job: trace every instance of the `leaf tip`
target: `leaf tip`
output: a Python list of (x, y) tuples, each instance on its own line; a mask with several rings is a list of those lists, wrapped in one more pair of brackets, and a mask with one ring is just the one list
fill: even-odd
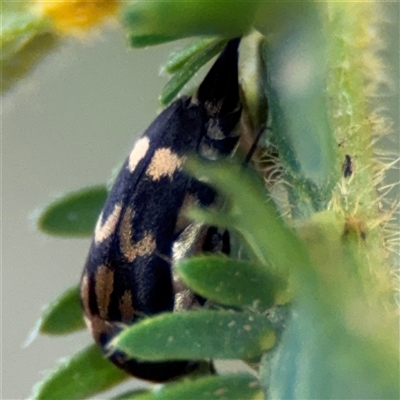
[(42, 323), (42, 319), (39, 319), (36, 323), (34, 327), (30, 330), (25, 340), (22, 345), (22, 349), (26, 349), (28, 347), (35, 341), (38, 336), (38, 335), (40, 332), (41, 325)]

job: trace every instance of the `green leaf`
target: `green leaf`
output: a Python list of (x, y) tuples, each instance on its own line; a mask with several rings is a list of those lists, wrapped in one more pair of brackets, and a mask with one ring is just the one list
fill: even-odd
[[(269, 99), (273, 140), (276, 144), (281, 162), (285, 165), (285, 178), (293, 185), (292, 202), (294, 208), (300, 210), (299, 217), (309, 217), (313, 212), (325, 209), (331, 198), (332, 191), (338, 176), (336, 153), (337, 146), (330, 120), (329, 99), (327, 95), (328, 79), (332, 72), (327, 68), (326, 51), (327, 46), (325, 36), (317, 33), (322, 31), (319, 14), (315, 7), (310, 7), (305, 18), (292, 21), (291, 29), (282, 34), (283, 38), (263, 47), (263, 56), (267, 65), (265, 81), (265, 95)], [(293, 64), (301, 67), (293, 69)]]
[(186, 380), (182, 382), (175, 383), (156, 388), (150, 393), (139, 397), (137, 400), (175, 400), (179, 399), (206, 400), (263, 400), (263, 395), (260, 389), (260, 385), (258, 381), (254, 376), (242, 374), (232, 374), (223, 376), (213, 376), (201, 378), (194, 380)]
[(191, 43), (184, 48), (177, 52), (172, 53), (167, 61), (161, 68), (161, 73), (167, 72), (167, 73), (171, 74), (175, 73), (181, 69), (189, 60), (212, 44), (220, 39), (213, 37), (202, 38)]
[(227, 41), (220, 39), (212, 42), (200, 51), (182, 67), (168, 82), (164, 87), (159, 97), (159, 101), (164, 105), (166, 105), (173, 100), (182, 88), (197, 71), (206, 63), (223, 49)]
[(261, 310), (265, 310), (277, 303), (283, 303), (287, 301), (287, 295), (284, 293), (286, 285), (284, 280), (274, 275), (264, 266), (243, 261), (234, 260), (226, 257), (210, 256), (202, 257), (200, 256), (180, 262), (175, 268), (186, 285), (190, 287), (195, 292), (206, 298), (226, 305), (255, 307)]
[(43, 400), (66, 399), (70, 400), (86, 398), (108, 389), (130, 377), (126, 373), (120, 370), (109, 361), (104, 356), (96, 345), (92, 345), (71, 357), (63, 360), (54, 370), (49, 372), (42, 381), (36, 385), (30, 398), (34, 400)]
[(111, 346), (120, 349), (135, 358), (151, 361), (170, 360), (197, 360), (213, 358), (226, 359), (249, 359), (259, 356), (262, 352), (271, 348), (275, 341), (275, 335), (271, 328), (271, 324), (266, 317), (243, 312), (237, 313), (222, 311), (203, 310), (199, 311), (161, 314), (155, 317), (146, 319), (127, 328), (111, 342)]
[(216, 2), (203, 1), (179, 2), (172, 0), (163, 0), (155, 2), (129, 2), (122, 11), (122, 18), (130, 42), (132, 46), (138, 47), (158, 44), (170, 40), (199, 35), (222, 35), (228, 38), (240, 36), (249, 30), (253, 21), (256, 12), (259, 6), (259, 2), (244, 2), (240, 0), (224, 0)]
[(148, 47), (148, 46), (161, 44), (173, 41), (179, 39), (179, 36), (159, 34), (160, 35), (154, 34), (148, 34), (146, 35), (131, 35), (129, 38), (129, 43), (132, 47), (139, 48)]
[(85, 328), (82, 309), (80, 302), (80, 289), (78, 285), (67, 290), (59, 297), (48, 305), (46, 306), (38, 323), (38, 330), (40, 334), (57, 335), (68, 334)]
[(49, 205), (40, 216), (38, 220), (38, 228), (48, 234), (57, 236), (74, 237), (91, 236), (93, 232), (97, 219), (101, 211), (108, 194), (106, 186), (94, 186), (89, 188), (85, 188), (68, 194)]

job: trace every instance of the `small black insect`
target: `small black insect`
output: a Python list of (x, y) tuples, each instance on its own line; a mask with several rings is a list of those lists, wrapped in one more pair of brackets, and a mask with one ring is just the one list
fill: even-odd
[(155, 120), (136, 143), (120, 171), (99, 218), (81, 280), (81, 297), (86, 322), (94, 338), (109, 359), (127, 372), (140, 378), (155, 381), (166, 381), (187, 373), (196, 367), (196, 363), (188, 361), (156, 362), (140, 362), (120, 352), (110, 352), (106, 347), (109, 342), (121, 329), (122, 324), (129, 325), (148, 315), (188, 308), (203, 301), (194, 295), (184, 295), (179, 282), (174, 281), (169, 260), (198, 251), (216, 251), (229, 252), (229, 237), (227, 232), (221, 234), (217, 229), (194, 224), (185, 217), (185, 210), (194, 205), (211, 206), (217, 201), (215, 190), (186, 174), (182, 168), (188, 154), (195, 154), (208, 160), (215, 160), (231, 153), (239, 138), (235, 128), (241, 115), (238, 81), (238, 53), (239, 39), (233, 39), (227, 45), (203, 81), (193, 97), (181, 97), (164, 110)]
[(343, 175), (345, 178), (349, 178), (353, 173), (353, 162), (350, 156), (351, 155), (346, 154), (345, 156), (345, 160), (342, 166)]

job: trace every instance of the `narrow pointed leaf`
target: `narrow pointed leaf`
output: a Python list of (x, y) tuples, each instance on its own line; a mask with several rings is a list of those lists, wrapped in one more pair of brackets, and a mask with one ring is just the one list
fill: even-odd
[(150, 34), (138, 35), (130, 35), (128, 38), (130, 46), (136, 48), (141, 48), (150, 46), (157, 45), (173, 41), (179, 39), (179, 36), (162, 34), (154, 34), (148, 33)]
[(40, 334), (57, 335), (68, 334), (85, 328), (80, 300), (79, 287), (75, 286), (67, 290), (58, 298), (46, 306), (38, 323)]
[(263, 397), (258, 380), (253, 376), (245, 374), (233, 374), (224, 376), (213, 376), (201, 378), (194, 380), (187, 380), (180, 382), (167, 385), (160, 388), (155, 388), (151, 393), (138, 397), (137, 400), (175, 400), (179, 399), (212, 400), (262, 400)]
[(265, 316), (251, 314), (222, 311), (201, 310), (192, 312), (168, 313), (144, 320), (126, 329), (116, 338), (111, 343), (111, 347), (119, 348), (133, 357), (150, 361), (161, 360), (185, 360), (189, 359), (198, 360), (211, 358), (228, 359), (250, 359), (258, 356), (264, 351), (271, 348), (275, 341), (275, 335), (271, 328), (271, 324)]
[(107, 188), (104, 186), (96, 186), (87, 188), (70, 193), (50, 204), (39, 217), (38, 224), (39, 229), (50, 235), (72, 237), (90, 236), (92, 233), (101, 210), (107, 197)]
[(36, 385), (30, 398), (34, 400), (42, 400), (65, 399), (72, 400), (86, 398), (108, 389), (121, 382), (129, 377), (126, 373), (120, 370), (104, 357), (96, 345), (92, 345), (71, 357), (63, 360), (55, 369), (47, 374), (43, 380)]
[(164, 87), (159, 97), (159, 101), (164, 105), (166, 105), (174, 99), (174, 98), (189, 80), (201, 67), (222, 50), (227, 41), (222, 39), (214, 41), (201, 51), (199, 52), (182, 67), (168, 82)]
[(212, 45), (216, 41), (221, 40), (214, 37), (208, 37), (196, 41), (190, 44), (181, 50), (172, 54), (167, 61), (161, 68), (161, 72), (166, 72), (170, 74), (175, 73), (181, 69), (190, 59), (208, 47)]
[(283, 303), (284, 299), (285, 281), (269, 272), (267, 268), (253, 263), (235, 260), (225, 257), (212, 256), (204, 257), (205, 256), (188, 259), (178, 264), (175, 268), (186, 285), (188, 285), (195, 292), (208, 299), (227, 305), (256, 307), (262, 310), (269, 308), (277, 302)]

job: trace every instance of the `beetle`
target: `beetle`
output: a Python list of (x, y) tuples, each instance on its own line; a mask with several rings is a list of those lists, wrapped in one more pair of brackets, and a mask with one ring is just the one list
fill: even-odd
[(216, 204), (217, 198), (215, 191), (204, 183), (188, 175), (182, 168), (188, 155), (195, 154), (208, 160), (215, 160), (231, 154), (239, 139), (239, 134), (235, 128), (241, 116), (238, 77), (238, 49), (240, 38), (230, 40), (192, 97), (183, 96), (171, 104), (158, 116), (133, 147), (115, 181), (96, 225), (93, 238), (81, 279), (81, 299), (86, 323), (95, 340), (108, 358), (118, 367), (139, 378), (159, 382), (168, 381), (196, 369), (197, 363), (189, 361), (149, 362), (135, 360), (119, 351), (107, 349), (107, 344), (124, 326), (132, 324), (144, 317), (168, 311), (187, 309), (204, 302), (201, 298), (189, 292), (173, 277), (170, 260), (178, 258), (188, 252), (208, 251), (229, 253), (229, 236), (227, 232), (221, 233), (215, 228), (193, 223), (185, 217), (186, 210), (194, 205), (211, 206)]

